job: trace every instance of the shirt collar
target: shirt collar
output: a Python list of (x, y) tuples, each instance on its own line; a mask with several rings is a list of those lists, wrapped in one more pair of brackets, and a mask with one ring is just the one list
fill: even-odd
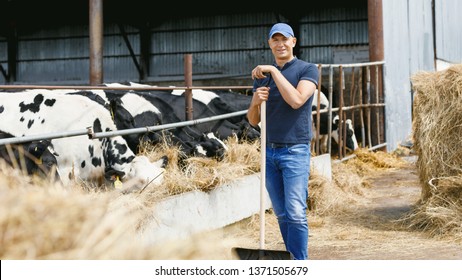
[(285, 69), (291, 65), (295, 63), (295, 61), (298, 59), (295, 55), (294, 58), (290, 61), (286, 62), (282, 68), (278, 68), (280, 67), (276, 64), (276, 62), (273, 63), (274, 66), (280, 70), (281, 70), (281, 71)]

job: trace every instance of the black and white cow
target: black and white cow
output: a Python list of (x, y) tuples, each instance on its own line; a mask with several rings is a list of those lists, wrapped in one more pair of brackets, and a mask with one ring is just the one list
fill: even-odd
[[(203, 133), (193, 126), (182, 126), (160, 131), (153, 131), (146, 133), (141, 136), (141, 141), (147, 141), (154, 145), (160, 143), (165, 139), (174, 145), (178, 146), (183, 152), (185, 157), (194, 156), (198, 156), (211, 157), (219, 159), (223, 158), (227, 147), (224, 142), (219, 139), (212, 133)], [(165, 124), (177, 123), (183, 121), (173, 113), (173, 109), (169, 103), (165, 103), (162, 99), (158, 99), (154, 96), (140, 92), (126, 91), (112, 91), (106, 90), (105, 92), (109, 99), (116, 98), (120, 98), (125, 108), (132, 114), (137, 127), (147, 127)], [(123, 86), (123, 84), (109, 84), (112, 86)], [(158, 94), (170, 94), (170, 92), (163, 92)]]
[(252, 95), (247, 94), (231, 90), (213, 90), (213, 94), (214, 92), (218, 96), (220, 100), (225, 103), (235, 111), (247, 110), (248, 109), (252, 99)]
[[(53, 146), (50, 140), (39, 140), (24, 143), (0, 145), (0, 159), (2, 159), (9, 165), (16, 168), (19, 168), (26, 171), (28, 175), (37, 175), (41, 177), (59, 180), (59, 175), (57, 167), (57, 158), (58, 155), (54, 150)], [(14, 135), (0, 131), (0, 139), (13, 138)]]
[[(329, 123), (329, 117), (328, 112), (320, 112), (320, 125), (319, 130), (320, 148), (320, 152), (323, 154), (327, 152), (327, 148), (329, 129), (328, 125)], [(345, 122), (346, 130), (346, 134), (343, 138), (345, 142), (347, 149), (351, 151), (358, 149), (358, 144), (355, 135), (354, 130), (351, 119), (347, 119)], [(335, 143), (339, 144), (339, 130), (343, 127), (339, 124), (340, 122), (340, 117), (336, 112), (332, 112), (331, 136)], [(320, 107), (319, 105), (320, 110), (326, 110), (329, 106), (329, 100), (322, 91), (319, 93)], [(313, 114), (312, 117), (313, 130), (312, 146), (313, 148), (317, 135), (317, 115)], [(316, 113), (317, 108), (318, 104), (318, 90), (316, 90), (313, 96), (312, 107), (313, 113)]]
[[(117, 97), (111, 96), (113, 98), (108, 98), (105, 91), (101, 90), (87, 90), (83, 91), (66, 91), (65, 94), (76, 95), (82, 95), (99, 104), (108, 110), (111, 114), (111, 116), (118, 130), (120, 130), (136, 128), (135, 119), (131, 114), (125, 107), (122, 100), (116, 96)], [(121, 136), (127, 141), (127, 144), (134, 153), (138, 153), (139, 146), (142, 135), (140, 134), (126, 134)]]
[[(135, 122), (133, 116), (125, 108), (122, 101), (118, 98), (113, 98), (109, 99), (106, 95), (105, 91), (101, 90), (82, 90), (60, 89), (56, 89), (51, 91), (55, 93), (71, 95), (80, 95), (86, 97), (107, 109), (110, 113), (113, 120), (118, 130), (129, 129), (136, 128)], [(140, 141), (140, 134), (127, 134), (122, 136), (126, 141), (131, 150), (136, 153), (138, 152), (138, 148)], [(45, 93), (50, 90), (27, 90), (30, 92)]]
[[(212, 91), (193, 89), (192, 91), (193, 105), (193, 119), (200, 119), (240, 111), (237, 105), (238, 103), (242, 106), (243, 102), (240, 103), (228, 102), (233, 95), (238, 101), (239, 93), (222, 93), (219, 95)], [(246, 114), (233, 117), (204, 123), (196, 125), (200, 131), (210, 131), (215, 133), (220, 139), (225, 140), (235, 135), (241, 141), (253, 141), (259, 139), (260, 135), (260, 132), (250, 125), (246, 118)], [(184, 104), (182, 109), (180, 105), (180, 104), (184, 102), (184, 90), (174, 90), (171, 96), (162, 96), (162, 98), (169, 99), (168, 102), (172, 102), (177, 110), (176, 113), (179, 116), (184, 116)], [(227, 99), (221, 96), (225, 94), (229, 94)], [(250, 101), (248, 101), (247, 106), (244, 110), (248, 109), (248, 105), (250, 105)]]
[[(96, 132), (113, 131), (117, 129), (108, 110), (85, 96), (62, 94), (51, 91), (32, 90), (12, 93), (6, 92), (0, 92), (0, 130), (16, 136), (37, 135), (55, 132), (80, 130), (90, 127)], [(152, 163), (146, 156), (138, 156), (129, 148), (125, 139), (120, 136), (116, 136), (108, 138), (92, 139), (86, 135), (79, 136), (62, 138), (52, 140), (55, 151), (59, 154), (57, 158), (58, 166), (63, 184), (67, 185), (74, 179), (78, 180), (93, 181), (99, 184), (103, 183), (105, 177), (116, 176), (128, 187), (141, 187), (145, 184), (150, 183), (156, 186), (162, 182), (165, 162), (164, 158)]]
[[(192, 111), (193, 115), (193, 119), (198, 119), (212, 117), (219, 115), (240, 111), (248, 109), (252, 96), (244, 95), (237, 92), (218, 90), (213, 91), (197, 89), (192, 89), (193, 105)], [(203, 133), (208, 134), (211, 132), (221, 140), (225, 140), (232, 136), (236, 136), (241, 141), (253, 141), (259, 139), (261, 133), (249, 124), (246, 118), (246, 113), (238, 116), (196, 124), (194, 127)], [(162, 109), (168, 113), (174, 112), (180, 121), (186, 121), (184, 90), (160, 91), (151, 91), (135, 92), (138, 93), (157, 96), (157, 100), (152, 101), (154, 105)], [(152, 87), (147, 85), (130, 82), (127, 85), (139, 87)], [(162, 100), (161, 104), (156, 104), (160, 98)], [(121, 84), (111, 84), (117, 86)]]

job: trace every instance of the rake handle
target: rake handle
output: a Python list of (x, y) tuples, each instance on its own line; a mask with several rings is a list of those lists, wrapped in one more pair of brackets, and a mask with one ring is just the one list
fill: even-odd
[(265, 246), (265, 199), (264, 195), (266, 188), (266, 129), (266, 101), (261, 102), (261, 111), (260, 115), (261, 127), (261, 133), (260, 137), (261, 145), (261, 170), (260, 191), (260, 249), (264, 250)]

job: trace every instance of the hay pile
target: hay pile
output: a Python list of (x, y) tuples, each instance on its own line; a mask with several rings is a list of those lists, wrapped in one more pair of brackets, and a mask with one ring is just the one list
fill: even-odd
[[(142, 153), (155, 160), (166, 153), (172, 164), (167, 168), (164, 184), (160, 187), (148, 187), (142, 191), (125, 194), (111, 190), (100, 190), (86, 186), (76, 185), (69, 188), (38, 178), (25, 176), (19, 171), (4, 165), (0, 165), (0, 259), (231, 259), (230, 243), (239, 244), (243, 243), (212, 233), (199, 235), (169, 243), (153, 244), (142, 238), (141, 234), (145, 226), (152, 218), (152, 206), (161, 199), (167, 196), (193, 190), (209, 191), (213, 188), (242, 176), (260, 171), (260, 158), (259, 143), (237, 143), (237, 139), (229, 139), (226, 143), (229, 149), (223, 162), (211, 159), (189, 158), (181, 168), (174, 160), (181, 152), (166, 144), (154, 147), (144, 146)], [(333, 166), (333, 180), (329, 181), (312, 170), (310, 178), (310, 201), (312, 208), (309, 214), (317, 217), (310, 219), (310, 226), (316, 226), (312, 221), (322, 221), (321, 215), (335, 215), (353, 207), (361, 198), (363, 190), (368, 186), (361, 173), (368, 170), (393, 167), (390, 155), (364, 151), (357, 159)], [(279, 234), (277, 223), (273, 214), (269, 216), (267, 233), (269, 237)], [(258, 215), (248, 219), (247, 230), (254, 228), (253, 233), (258, 234)], [(280, 242), (268, 246), (281, 246)], [(279, 242), (281, 238), (273, 238)], [(258, 236), (251, 239), (258, 240)]]
[(149, 219), (152, 211), (146, 204), (147, 194), (130, 193), (125, 195), (114, 191), (89, 191), (77, 185), (67, 189), (60, 185), (35, 177), (27, 177), (0, 161), (0, 259), (77, 259), (95, 260), (100, 259), (121, 259), (126, 260), (135, 259), (226, 259), (231, 257), (229, 241), (223, 240), (218, 235), (203, 233), (202, 235), (160, 244), (151, 244), (140, 235), (144, 222)]
[(313, 168), (311, 171), (309, 185), (310, 205), (313, 212), (319, 215), (333, 215), (342, 214), (346, 211), (351, 211), (360, 206), (361, 202), (364, 198), (364, 193), (370, 185), (368, 181), (368, 177), (388, 169), (401, 167), (407, 163), (403, 160), (394, 154), (379, 151), (370, 151), (366, 148), (355, 151), (356, 157), (344, 162), (332, 165), (332, 182), (326, 178), (321, 176)]
[(17, 170), (7, 166), (5, 162), (0, 161), (0, 259), (230, 259), (229, 240), (223, 240), (222, 236), (204, 233), (186, 239), (164, 244), (152, 244), (140, 235), (146, 223), (152, 219), (152, 206), (166, 196), (187, 192), (193, 190), (209, 191), (215, 187), (234, 180), (238, 177), (258, 172), (260, 167), (260, 156), (257, 142), (240, 144), (232, 137), (226, 142), (229, 148), (225, 159), (221, 162), (215, 159), (189, 158), (180, 166), (179, 160), (181, 151), (167, 144), (152, 146), (145, 144), (140, 152), (154, 161), (167, 154), (170, 163), (166, 171), (164, 184), (160, 187), (148, 186), (140, 191), (124, 194), (109, 188), (98, 188), (94, 186), (76, 183), (68, 188), (63, 187), (60, 183), (53, 183), (38, 177), (29, 177)]
[(413, 88), (416, 93), (414, 103), (414, 110), (413, 131), (415, 152), (418, 156), (417, 166), (422, 186), (422, 194), (420, 203), (409, 218), (410, 226), (421, 229), (425, 229), (433, 234), (438, 235), (449, 233), (456, 236), (462, 237), (462, 205), (461, 201), (462, 163), (462, 149), (460, 143), (460, 137), (462, 133), (462, 65), (455, 65), (443, 71), (433, 72), (420, 72), (412, 77)]
[[(143, 144), (140, 153), (147, 156), (152, 160), (157, 160), (163, 155), (167, 155), (170, 160), (164, 175), (163, 189), (166, 191), (162, 195), (173, 195), (195, 190), (207, 192), (225, 183), (231, 182), (240, 177), (247, 175), (253, 174), (260, 171), (260, 160), (259, 141), (240, 143), (236, 137), (230, 137), (225, 142), (228, 148), (225, 158), (220, 161), (213, 158), (191, 157), (182, 162), (178, 160), (181, 156), (181, 151), (174, 146), (164, 142), (162, 145), (155, 145)], [(156, 190), (151, 189), (147, 189), (148, 192), (156, 193)]]

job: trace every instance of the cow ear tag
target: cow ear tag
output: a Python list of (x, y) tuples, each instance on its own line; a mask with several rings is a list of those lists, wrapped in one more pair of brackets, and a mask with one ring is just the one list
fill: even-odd
[(117, 189), (122, 189), (123, 187), (123, 183), (120, 181), (119, 176), (117, 176), (115, 181), (114, 182), (114, 187)]
[[(41, 165), (42, 163), (42, 157), (38, 158), (36, 158), (35, 161), (36, 164)], [(38, 148), (36, 146), (34, 149), (35, 153), (36, 152)]]
[(42, 162), (42, 157), (38, 158), (35, 160), (35, 163), (40, 165), (44, 162)]

